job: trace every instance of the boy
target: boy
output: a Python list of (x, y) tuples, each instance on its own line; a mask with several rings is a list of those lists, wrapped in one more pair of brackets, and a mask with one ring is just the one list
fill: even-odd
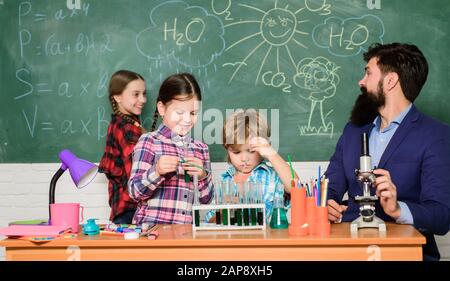
[[(262, 183), (263, 189), (263, 200), (266, 207), (266, 220), (269, 222), (273, 207), (273, 201), (275, 194), (277, 184), (280, 183), (284, 185), (284, 194), (290, 194), (291, 184), (291, 174), (289, 165), (284, 160), (270, 144), (268, 140), (270, 136), (270, 129), (265, 119), (254, 109), (249, 109), (245, 111), (241, 110), (236, 111), (228, 117), (224, 124), (222, 138), (224, 147), (227, 151), (229, 167), (221, 176), (221, 181), (234, 181), (235, 183), (252, 182), (257, 182)], [(206, 216), (206, 221), (212, 222), (214, 212), (209, 212)], [(295, 179), (299, 178), (295, 173)], [(267, 162), (271, 162), (269, 166)]]

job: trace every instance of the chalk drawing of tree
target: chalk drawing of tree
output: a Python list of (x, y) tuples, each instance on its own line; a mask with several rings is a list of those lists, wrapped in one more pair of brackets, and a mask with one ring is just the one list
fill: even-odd
[(336, 87), (339, 83), (340, 79), (337, 72), (340, 67), (326, 58), (321, 56), (314, 58), (303, 58), (297, 65), (297, 73), (293, 76), (294, 84), (299, 88), (297, 94), (303, 99), (309, 100), (311, 104), (310, 112), (307, 126), (303, 125), (299, 126), (301, 135), (328, 135), (332, 138), (334, 127), (333, 121), (327, 123), (326, 118), (332, 113), (333, 109), (332, 109), (324, 115), (323, 108), (323, 102), (336, 94)]

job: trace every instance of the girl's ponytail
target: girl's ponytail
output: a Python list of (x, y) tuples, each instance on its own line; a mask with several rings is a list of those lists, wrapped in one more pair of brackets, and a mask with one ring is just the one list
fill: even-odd
[(159, 114), (157, 109), (156, 107), (153, 117), (153, 122), (152, 124), (151, 131), (154, 131), (156, 128), (156, 126), (158, 119)]

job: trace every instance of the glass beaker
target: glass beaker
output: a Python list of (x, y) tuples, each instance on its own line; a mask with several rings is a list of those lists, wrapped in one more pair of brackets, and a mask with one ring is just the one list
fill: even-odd
[(288, 222), (286, 214), (286, 211), (284, 207), (284, 196), (283, 198), (284, 191), (284, 187), (282, 183), (278, 183), (274, 194), (273, 208), (271, 217), (270, 226), (272, 228), (279, 229), (283, 229), (288, 228)]

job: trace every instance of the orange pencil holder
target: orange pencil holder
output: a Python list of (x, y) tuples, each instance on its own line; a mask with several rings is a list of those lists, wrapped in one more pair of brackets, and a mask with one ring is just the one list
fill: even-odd
[(309, 230), (307, 223), (306, 212), (306, 188), (297, 188), (295, 187), (291, 189), (291, 223), (289, 226), (288, 231), (289, 235), (294, 236), (303, 236), (308, 234)]
[(324, 237), (329, 237), (330, 235), (331, 229), (331, 225), (328, 219), (328, 211), (327, 207), (317, 207), (316, 210), (316, 216), (315, 233), (317, 236)]
[(307, 221), (309, 228), (309, 234), (314, 235), (315, 235), (316, 215), (317, 206), (316, 203), (316, 198), (314, 197), (307, 197), (306, 200), (306, 205)]

